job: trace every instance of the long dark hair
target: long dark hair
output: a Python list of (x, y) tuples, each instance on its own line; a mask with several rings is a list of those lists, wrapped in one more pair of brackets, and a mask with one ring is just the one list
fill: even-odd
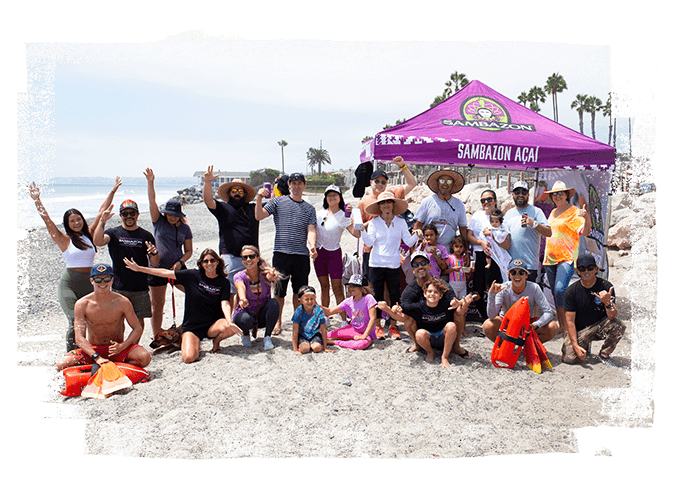
[[(241, 257), (245, 250), (251, 250), (255, 252), (257, 256), (257, 263), (260, 276), (263, 269), (267, 269), (270, 268), (276, 270), (269, 265), (262, 257), (259, 250), (257, 246), (251, 245), (244, 245), (241, 250)], [(267, 279), (267, 283), (271, 283), (268, 281)]]
[(225, 268), (225, 263), (223, 258), (216, 252), (210, 248), (206, 248), (201, 254), (197, 262), (198, 267), (201, 273), (205, 275), (205, 270), (202, 263), (206, 256), (209, 255), (213, 256), (218, 261), (216, 271), (219, 276), (226, 277)]
[[(337, 193), (340, 197), (339, 208), (340, 210), (344, 210), (345, 206), (345, 204), (342, 193)], [(323, 202), (322, 204), (323, 208), (327, 210), (329, 207), (329, 205), (327, 201), (327, 194), (325, 194), (324, 197)], [(328, 191), (331, 192), (337, 192), (335, 191)]]
[[(93, 240), (89, 229), (88, 224), (81, 212), (75, 208), (71, 208), (64, 213), (63, 220), (63, 224), (65, 231), (70, 238), (74, 246), (81, 250), (85, 250), (91, 247), (83, 241), (82, 236), (86, 236), (93, 244)], [(74, 214), (79, 215), (83, 223), (81, 234), (77, 233), (71, 229), (68, 223), (70, 216)], [(94, 246), (95, 251), (98, 250)]]

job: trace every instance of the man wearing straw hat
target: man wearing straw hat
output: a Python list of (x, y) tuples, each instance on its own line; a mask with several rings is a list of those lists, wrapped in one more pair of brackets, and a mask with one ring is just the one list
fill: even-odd
[(256, 192), (252, 186), (238, 179), (221, 185), (218, 190), (218, 195), (222, 201), (218, 202), (213, 198), (212, 181), (219, 176), (213, 173), (213, 166), (209, 166), (204, 176), (203, 193), (203, 200), (208, 209), (217, 218), (219, 230), (219, 255), (224, 259), (227, 276), (231, 286), (231, 304), (234, 309), (236, 290), (234, 279), (235, 274), (244, 269), (241, 257), (241, 250), (244, 245), (253, 245), (258, 247), (259, 223), (255, 216), (255, 204), (250, 202), (254, 199)]
[(450, 245), (458, 230), (462, 236), (466, 238), (467, 230), (467, 221), (464, 203), (458, 198), (451, 195), (458, 193), (465, 185), (463, 175), (451, 169), (444, 169), (431, 173), (427, 180), (427, 185), (435, 194), (427, 197), (421, 203), (415, 215), (416, 222), (413, 228), (420, 229), (425, 225), (432, 223), (436, 226), (438, 233), (437, 242), (450, 250)]

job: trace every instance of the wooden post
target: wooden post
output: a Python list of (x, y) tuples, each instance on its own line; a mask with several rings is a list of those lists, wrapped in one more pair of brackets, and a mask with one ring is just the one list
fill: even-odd
[(500, 172), (496, 173), (496, 189), (500, 188), (499, 187), (500, 181), (500, 173), (498, 173)]
[(507, 187), (508, 193), (511, 193), (511, 173), (508, 173), (507, 176)]

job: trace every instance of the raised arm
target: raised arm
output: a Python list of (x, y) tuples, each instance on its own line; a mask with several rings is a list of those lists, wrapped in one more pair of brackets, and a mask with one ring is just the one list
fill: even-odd
[(257, 193), (256, 197), (255, 208), (255, 216), (256, 220), (260, 221), (269, 216), (269, 213), (263, 208), (262, 203), (263, 198), (268, 194), (267, 189), (261, 188)]
[(417, 180), (400, 156), (394, 157), (393, 163), (397, 165), (400, 169), (404, 176), (406, 183), (404, 189), (405, 191), (405, 196), (417, 186)]
[(100, 221), (103, 214), (108, 208), (112, 205), (115, 194), (120, 186), (123, 184), (119, 176), (116, 176), (115, 182), (111, 190), (102, 204), (91, 226), (91, 230), (94, 230)]
[(49, 216), (40, 199), (40, 191), (34, 182), (29, 185), (28, 189), (30, 197), (34, 200), (35, 205), (38, 212), (45, 224), (48, 232), (61, 251), (64, 252), (69, 247), (70, 239), (67, 234), (61, 232)]
[(133, 271), (142, 273), (149, 274), (159, 277), (175, 280), (176, 276), (174, 270), (170, 270), (161, 268), (147, 267), (138, 265), (133, 259), (123, 258), (123, 262), (124, 262), (127, 268)]
[(209, 208), (214, 210), (216, 207), (216, 202), (214, 199), (212, 187), (212, 181), (219, 175), (213, 173), (213, 166), (208, 166), (207, 172), (204, 175), (203, 189), (202, 191), (204, 204)]
[(156, 195), (154, 185), (154, 181), (155, 177), (152, 169), (147, 167), (143, 174), (147, 180), (147, 189), (149, 204), (149, 209), (152, 222), (153, 223), (157, 222), (160, 217), (160, 212), (158, 206), (156, 202)]
[(104, 233), (104, 228), (107, 221), (114, 216), (113, 209), (113, 204), (110, 204), (108, 208), (100, 214), (99, 219), (92, 233), (93, 241), (94, 245), (100, 247), (106, 245), (110, 241), (110, 237)]

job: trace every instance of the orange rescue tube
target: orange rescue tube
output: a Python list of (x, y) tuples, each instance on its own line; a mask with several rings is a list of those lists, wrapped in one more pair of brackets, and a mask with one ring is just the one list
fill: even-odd
[[(92, 365), (80, 365), (65, 368), (63, 372), (66, 384), (64, 390), (59, 393), (67, 397), (73, 397), (80, 396), (84, 387), (86, 386), (91, 376), (91, 371)], [(122, 370), (125, 375), (134, 383), (143, 382), (147, 382), (150, 378), (146, 370), (137, 366), (116, 361), (115, 365)]]
[(497, 368), (506, 368), (510, 369), (514, 367), (518, 360), (527, 335), (530, 325), (530, 311), (528, 297), (522, 297), (507, 311), (502, 321), (491, 355), (491, 361)]

